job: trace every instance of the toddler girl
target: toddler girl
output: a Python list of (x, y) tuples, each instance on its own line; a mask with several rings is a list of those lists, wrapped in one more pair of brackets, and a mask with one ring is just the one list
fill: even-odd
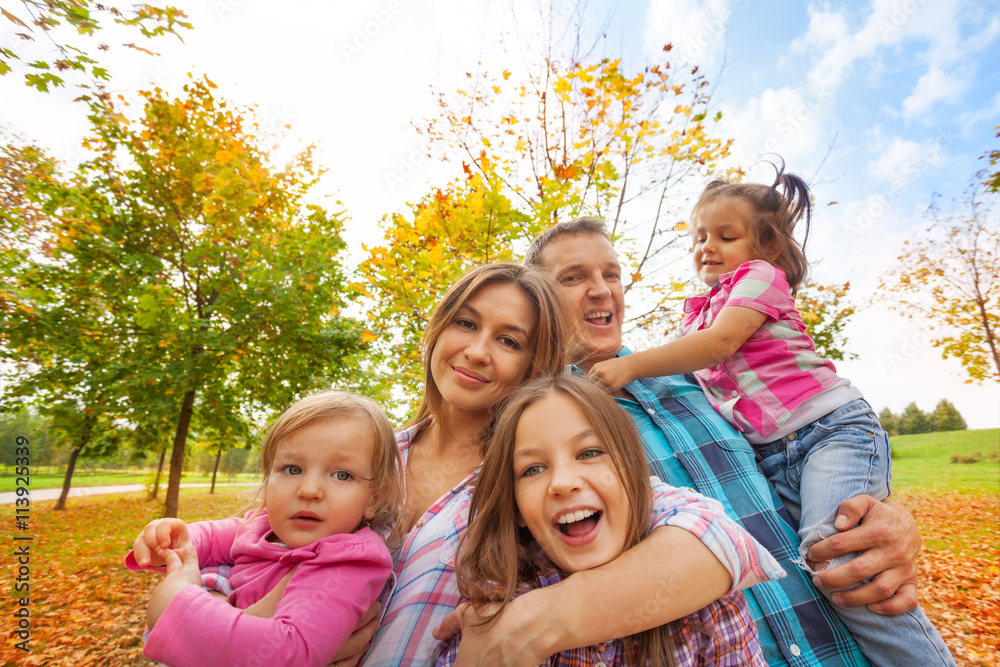
[[(151, 630), (144, 651), (145, 656), (178, 667), (188, 665), (271, 664), (328, 665), (379, 594), (393, 567), (388, 549), (375, 530), (384, 530), (395, 521), (401, 502), (400, 464), (392, 426), (373, 401), (342, 392), (324, 391), (292, 405), (271, 426), (263, 442), (263, 505), (241, 517), (187, 524), (175, 518), (151, 521), (136, 539), (125, 564), (131, 569), (166, 565), (167, 576), (154, 589), (146, 614)], [(215, 598), (200, 586), (199, 566), (232, 565), (230, 581), (234, 589), (228, 601)], [(288, 573), (292, 573), (272, 618), (261, 618), (242, 611), (263, 597)]]
[[(536, 379), (514, 393), (498, 419), (496, 430), (487, 448), (470, 509), (470, 523), (457, 557), (456, 572), (459, 589), (484, 623), (492, 619), (520, 592), (557, 583), (563, 576), (604, 565), (642, 540), (653, 525), (670, 525), (689, 530), (705, 544), (731, 572), (734, 590), (785, 574), (765, 550), (725, 515), (716, 500), (668, 486), (649, 474), (639, 437), (628, 415), (609, 396), (579, 376)], [(732, 590), (714, 603), (674, 622), (621, 639), (612, 639), (593, 646), (564, 651), (549, 658), (544, 665), (710, 665), (727, 666), (766, 665), (759, 647), (756, 630), (742, 593)], [(453, 664), (460, 640), (456, 637), (442, 650), (437, 665)], [(602, 591), (594, 590), (594, 604), (599, 604)], [(684, 586), (711, 585), (706, 582), (684, 582)], [(670, 597), (684, 596), (682, 585)]]
[[(833, 527), (841, 501), (865, 493), (881, 501), (889, 495), (890, 461), (888, 437), (859, 390), (837, 375), (831, 362), (819, 356), (793, 301), (796, 290), (805, 278), (808, 266), (802, 249), (792, 234), (797, 224), (803, 221), (807, 240), (811, 218), (810, 194), (803, 179), (779, 169), (773, 186), (714, 181), (705, 188), (692, 213), (693, 258), (697, 274), (710, 289), (684, 302), (684, 317), (674, 340), (661, 347), (596, 364), (590, 375), (615, 390), (639, 378), (693, 372), (712, 405), (752, 443), (760, 467), (800, 525), (800, 566), (813, 573), (805, 554), (813, 544), (839, 532)], [(942, 640), (920, 609), (900, 616), (881, 616), (863, 607), (833, 606), (872, 664), (955, 664)], [(852, 559), (855, 553), (830, 562), (829, 568)]]

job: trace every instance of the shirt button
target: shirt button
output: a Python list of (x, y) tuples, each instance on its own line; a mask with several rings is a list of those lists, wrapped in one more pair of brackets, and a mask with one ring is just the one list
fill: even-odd
[(599, 661), (594, 664), (594, 667), (607, 667), (606, 663), (602, 661)]
[(423, 526), (424, 522), (421, 520), (417, 522), (416, 526), (417, 528), (421, 528)]
[(648, 410), (647, 408), (647, 413), (651, 415), (655, 415), (656, 413), (655, 409), (651, 408), (649, 408)]
[(789, 648), (792, 655), (797, 657), (801, 655), (801, 649), (796, 645), (798, 644), (791, 644)]
[(732, 390), (731, 393), (731, 397), (737, 397), (738, 395), (738, 391), (736, 390)]

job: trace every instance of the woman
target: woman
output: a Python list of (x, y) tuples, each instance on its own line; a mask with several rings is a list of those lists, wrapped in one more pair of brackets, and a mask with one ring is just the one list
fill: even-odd
[[(465, 529), (471, 495), (494, 412), (512, 390), (530, 379), (562, 373), (571, 343), (565, 324), (576, 319), (563, 315), (559, 286), (544, 274), (516, 264), (492, 264), (471, 269), (450, 288), (431, 317), (424, 336), (425, 394), (418, 415), (397, 434), (405, 478), (406, 536), (396, 564), (396, 584), (385, 599), (380, 628), (362, 663), (367, 666), (428, 664), (440, 644), (432, 633), (460, 602), (454, 570), (454, 555)], [(731, 575), (699, 540), (681, 528), (656, 529), (650, 538), (621, 558), (623, 570), (612, 569), (571, 586), (552, 587), (522, 595), (511, 605), (519, 608), (502, 616), (523, 619), (552, 618), (582, 611), (585, 617), (571, 615), (573, 626), (555, 634), (553, 644), (530, 644), (530, 655), (478, 656), (484, 665), (508, 661), (537, 665), (549, 652), (596, 643), (609, 628), (602, 611), (622, 609), (619, 618), (638, 625), (622, 635), (672, 620), (703, 607), (730, 589)], [(612, 595), (611, 590), (637, 577), (631, 568), (657, 562), (662, 571), (662, 558), (671, 558), (672, 576), (658, 581), (655, 573), (644, 574), (645, 579), (631, 591), (634, 597)], [(650, 601), (650, 584), (671, 588), (670, 596), (656, 595), (656, 610), (636, 615), (634, 609)], [(598, 588), (608, 606), (595, 610), (592, 602), (554, 611), (568, 600), (591, 598)], [(466, 628), (462, 639), (471, 645), (476, 628)], [(697, 591), (687, 582), (682, 592), (676, 581), (701, 581)], [(646, 546), (645, 562), (632, 554)], [(523, 633), (514, 631), (512, 642), (518, 643)]]
[(449, 289), (429, 321), (424, 338), (425, 394), (416, 417), (397, 434), (405, 476), (405, 507), (406, 535), (396, 566), (397, 582), (386, 601), (379, 631), (365, 659), (364, 665), (418, 664), (429, 661), (439, 642), (430, 633), (460, 602), (453, 567), (455, 551), (464, 528), (471, 491), (493, 411), (514, 388), (529, 379), (561, 373), (566, 361), (567, 340), (556, 286), (544, 275), (516, 264), (492, 264), (471, 269)]

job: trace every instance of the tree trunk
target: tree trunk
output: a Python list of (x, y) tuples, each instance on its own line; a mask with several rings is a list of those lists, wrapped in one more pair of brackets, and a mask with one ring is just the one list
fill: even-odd
[(57, 511), (64, 509), (70, 488), (73, 474), (75, 469), (76, 461), (83, 447), (83, 442), (72, 450), (68, 463), (61, 494), (53, 509)]
[(192, 389), (184, 395), (172, 451), (169, 477), (164, 514), (164, 518), (177, 518), (179, 499), (179, 486), (183, 465), (186, 440), (193, 412), (193, 405), (196, 391)]
[(218, 450), (216, 459), (213, 471), (212, 480), (209, 494), (214, 494), (214, 488), (215, 486), (217, 473), (221, 457), (222, 451), (221, 445)]
[(157, 471), (150, 497), (151, 500), (156, 500), (158, 496), (159, 485), (162, 474), (162, 471), (165, 459), (166, 450), (166, 446), (164, 446), (160, 457)]

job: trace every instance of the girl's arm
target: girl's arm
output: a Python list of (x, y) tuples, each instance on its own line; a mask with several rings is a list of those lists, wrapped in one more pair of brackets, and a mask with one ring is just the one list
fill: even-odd
[(590, 370), (588, 377), (599, 379), (612, 390), (616, 390), (641, 377), (655, 377), (687, 373), (711, 367), (728, 360), (763, 323), (767, 317), (765, 313), (742, 306), (727, 306), (722, 309), (709, 328), (691, 332), (667, 344), (643, 351), (597, 363)]
[(675, 488), (652, 478), (654, 499), (651, 523), (654, 528), (649, 537), (613, 561), (592, 570), (577, 572), (556, 585), (534, 590), (516, 598), (491, 626), (478, 626), (464, 621), (457, 665), (536, 665), (554, 653), (629, 635), (681, 618), (708, 605), (730, 590), (785, 576), (783, 571), (771, 555), (725, 513), (720, 503), (697, 493)]
[(245, 613), (193, 586), (184, 587), (174, 597), (151, 632), (144, 652), (147, 657), (179, 667), (186, 665), (275, 664), (328, 665), (380, 592), (391, 571), (391, 559), (384, 545), (373, 533), (369, 538), (357, 539), (358, 535), (345, 535), (346, 540), (320, 545), (315, 559), (300, 561), (278, 604), (273, 618), (262, 618)]

